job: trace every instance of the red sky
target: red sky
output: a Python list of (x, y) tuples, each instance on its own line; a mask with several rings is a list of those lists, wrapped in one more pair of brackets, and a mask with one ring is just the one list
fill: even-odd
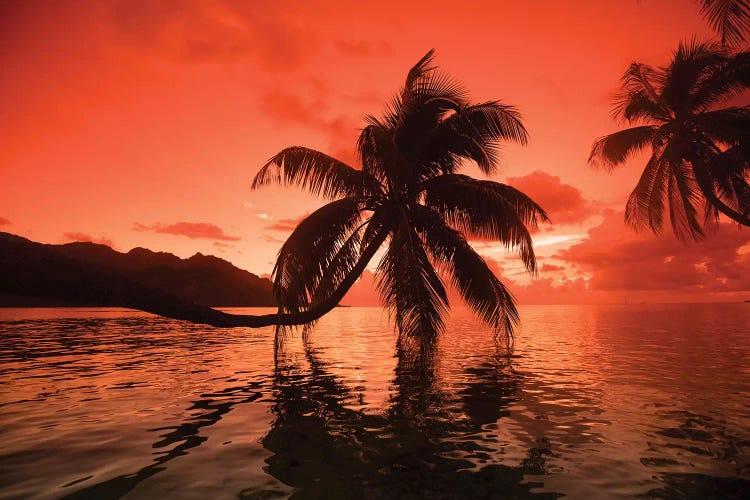
[[(621, 210), (644, 161), (638, 157), (615, 175), (591, 170), (586, 162), (593, 139), (617, 129), (608, 112), (620, 76), (633, 59), (661, 65), (680, 40), (712, 36), (692, 0), (483, 2), (339, 2), (146, 1), (17, 1), (0, 2), (0, 208), (0, 229), (48, 243), (88, 239), (109, 244), (124, 252), (138, 245), (186, 256), (199, 252), (216, 254), (258, 274), (269, 273), (279, 246), (297, 219), (323, 203), (299, 191), (279, 188), (250, 191), (251, 179), (267, 158), (288, 145), (306, 145), (350, 161), (364, 114), (379, 114), (385, 101), (399, 88), (409, 67), (431, 48), (437, 48), (437, 63), (467, 86), (476, 100), (500, 99), (519, 108), (532, 138), (528, 147), (508, 146), (498, 180), (518, 186), (550, 211), (554, 224), (535, 235), (542, 273), (534, 281), (523, 275), (518, 260), (490, 242), (476, 244), (524, 303), (719, 300), (747, 299), (750, 286), (750, 232), (727, 226), (701, 244), (682, 245), (669, 236), (635, 235), (623, 225)], [(372, 301), (365, 277), (349, 297), (351, 304)]]

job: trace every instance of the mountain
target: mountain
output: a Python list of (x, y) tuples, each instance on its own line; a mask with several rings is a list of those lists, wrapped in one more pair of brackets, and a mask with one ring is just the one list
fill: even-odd
[(126, 253), (118, 252), (105, 245), (80, 242), (58, 245), (40, 244), (12, 234), (0, 232), (0, 306), (109, 306), (122, 305), (140, 295), (147, 295), (171, 297), (175, 303), (182, 302), (203, 306), (274, 306), (272, 284), (269, 280), (238, 268), (223, 259), (198, 253), (186, 260), (169, 253), (152, 251), (144, 248), (136, 248)]

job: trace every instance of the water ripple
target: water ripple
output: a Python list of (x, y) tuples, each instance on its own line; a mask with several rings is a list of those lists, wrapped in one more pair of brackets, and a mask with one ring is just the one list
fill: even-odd
[(220, 330), (191, 325), (126, 310), (92, 309), (0, 310), (0, 498), (149, 498), (161, 496), (207, 498), (427, 497), (432, 498), (537, 497), (700, 497), (745, 498), (750, 496), (750, 336), (750, 312), (745, 304), (536, 307), (522, 308), (523, 327), (512, 356), (492, 341), (490, 333), (465, 312), (455, 312), (435, 352), (420, 359), (397, 355), (393, 332), (380, 308), (339, 308), (321, 321), (308, 342), (293, 337), (274, 360), (271, 329)]

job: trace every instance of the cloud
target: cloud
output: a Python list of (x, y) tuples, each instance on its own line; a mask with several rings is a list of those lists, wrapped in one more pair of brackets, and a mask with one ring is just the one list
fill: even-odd
[(2, 217), (0, 217), (0, 225), (11, 225), (11, 223), (9, 219)]
[(742, 249), (750, 242), (750, 230), (738, 229), (735, 225), (722, 223), (716, 232), (708, 235), (703, 241), (683, 245), (670, 232), (658, 237), (650, 233), (634, 233), (624, 224), (622, 211), (609, 214), (601, 224), (591, 229), (587, 239), (557, 253), (555, 257), (577, 266), (589, 276), (589, 286), (592, 290), (615, 291), (665, 291), (695, 294), (707, 294), (750, 291), (750, 255)]
[(239, 241), (241, 237), (225, 234), (222, 228), (210, 223), (180, 222), (171, 224), (165, 225), (157, 223), (150, 226), (139, 223), (134, 224), (133, 229), (137, 231), (151, 231), (159, 233), (185, 236), (192, 239), (206, 239), (226, 241)]
[(303, 99), (300, 95), (300, 90), (296, 88), (292, 91), (277, 88), (265, 94), (261, 101), (261, 111), (279, 126), (298, 126), (321, 132), (326, 138), (328, 142), (326, 153), (352, 166), (356, 165), (356, 159), (354, 153), (356, 139), (363, 125), (360, 121), (343, 114), (335, 114), (331, 117), (328, 110), (333, 94), (326, 86), (317, 81), (311, 81), (311, 88), (304, 95), (311, 96)]
[(257, 217), (263, 220), (272, 220), (272, 217), (265, 213), (259, 213), (258, 212)]
[(574, 224), (582, 222), (599, 212), (593, 203), (583, 197), (579, 189), (571, 185), (561, 182), (560, 177), (554, 176), (542, 171), (535, 171), (525, 176), (507, 178), (507, 183), (528, 195), (547, 212), (553, 224)]
[(348, 110), (363, 103), (372, 104), (374, 97), (366, 92), (353, 94), (337, 80), (335, 85), (328, 85), (325, 80), (331, 78), (320, 70), (321, 62), (342, 57), (363, 59), (388, 56), (393, 50), (387, 42), (332, 38), (327, 26), (331, 16), (324, 12), (302, 13), (294, 1), (265, 3), (261, 9), (253, 2), (235, 2), (231, 0), (162, 2), (147, 0), (120, 0), (114, 3), (111, 14), (116, 44), (130, 51), (140, 60), (159, 58), (187, 64), (250, 64), (254, 71), (253, 84), (258, 86), (259, 105), (264, 114), (280, 125), (295, 125), (323, 133), (327, 141), (326, 152), (348, 163), (354, 162), (354, 144), (361, 125), (358, 111), (356, 120), (348, 117)]
[(121, 0), (115, 3), (112, 14), (115, 35), (120, 42), (137, 49), (144, 50), (153, 55), (189, 63), (231, 62), (244, 59), (252, 59), (268, 71), (276, 71), (299, 65), (303, 61), (305, 54), (315, 50), (319, 45), (296, 17), (292, 9), (285, 9), (280, 5), (267, 4), (260, 8), (251, 3), (220, 0), (210, 3), (190, 1), (170, 2), (157, 2), (149, 0)]
[(231, 244), (220, 241), (214, 241), (211, 245), (217, 249), (217, 251), (224, 253), (227, 249), (232, 247), (232, 245)]
[(546, 263), (541, 266), (540, 271), (540, 272), (544, 273), (545, 272), (553, 272), (562, 271), (566, 269), (564, 266), (559, 266), (551, 264), (546, 264)]
[[(268, 235), (263, 235), (263, 240), (268, 243), (277, 244), (282, 244), (286, 241), (284, 239), (278, 238)], [(273, 265), (273, 261), (271, 264)]]
[(88, 234), (79, 232), (67, 232), (63, 234), (63, 239), (67, 241), (88, 242), (105, 245), (110, 247), (114, 247), (114, 243), (111, 239), (103, 237), (95, 238)]
[(265, 229), (275, 231), (279, 231), (290, 232), (294, 231), (301, 221), (305, 219), (309, 214), (305, 214), (296, 218), (290, 219), (280, 219), (273, 223), (269, 225), (265, 226)]

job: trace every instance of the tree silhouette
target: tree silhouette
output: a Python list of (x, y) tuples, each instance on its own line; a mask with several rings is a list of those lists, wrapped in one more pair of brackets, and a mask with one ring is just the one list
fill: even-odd
[[(589, 160), (592, 164), (612, 168), (622, 165), (634, 154), (645, 148), (650, 148), (651, 156), (638, 183), (629, 198), (625, 213), (626, 221), (636, 229), (647, 227), (657, 233), (662, 231), (666, 211), (676, 235), (682, 239), (697, 239), (703, 236), (705, 227), (717, 224), (720, 212), (745, 227), (750, 225), (750, 186), (748, 182), (750, 151), (750, 106), (726, 106), (727, 102), (750, 87), (750, 52), (730, 53), (716, 43), (680, 43), (669, 66), (658, 68), (634, 62), (622, 77), (622, 90), (613, 109), (613, 116), (635, 126), (600, 138), (594, 143)], [(702, 209), (704, 213), (702, 222), (698, 212)]]
[(403, 90), (393, 98), (381, 119), (369, 115), (356, 147), (363, 169), (358, 170), (320, 152), (302, 147), (288, 147), (270, 159), (253, 180), (254, 189), (274, 183), (303, 187), (333, 201), (309, 215), (297, 227), (280, 250), (273, 274), (275, 293), (281, 315), (301, 315), (342, 296), (385, 242), (388, 246), (377, 268), (378, 287), (385, 306), (393, 312), (400, 335), (433, 340), (443, 329), (442, 317), (449, 305), (439, 270), (448, 275), (465, 300), (495, 332), (511, 332), (518, 315), (512, 295), (468, 243), (464, 234), (497, 240), (509, 248), (517, 248), (527, 269), (532, 273), (536, 267), (531, 237), (526, 227), (547, 219), (545, 212), (526, 195), (507, 185), (487, 180), (478, 180), (457, 173), (466, 160), (475, 162), (486, 175), (496, 172), (499, 143), (506, 140), (526, 144), (527, 133), (515, 108), (496, 101), (471, 104), (463, 87), (433, 66), (433, 51), (429, 52), (409, 71)]
[[(447, 277), (479, 316), (497, 333), (511, 334), (518, 315), (513, 296), (466, 240), (467, 236), (500, 241), (508, 248), (517, 249), (528, 271), (535, 272), (536, 263), (528, 226), (548, 219), (544, 211), (526, 195), (507, 185), (488, 180), (479, 180), (457, 173), (466, 162), (475, 162), (486, 175), (496, 172), (500, 142), (507, 140), (525, 144), (528, 136), (514, 107), (495, 101), (471, 104), (463, 87), (435, 68), (431, 50), (409, 71), (403, 90), (394, 97), (382, 118), (369, 117), (356, 146), (363, 167), (357, 170), (327, 155), (304, 147), (290, 147), (277, 154), (259, 171), (253, 183), (254, 189), (274, 183), (303, 187), (332, 201), (305, 218), (282, 246), (274, 270), (274, 292), (279, 308), (277, 313), (261, 315), (235, 315), (190, 303), (174, 295), (135, 282), (124, 274), (74, 262), (50, 248), (17, 237), (0, 238), (5, 248), (0, 263), (8, 291), (33, 296), (43, 291), (50, 297), (71, 297), (138, 309), (173, 318), (222, 327), (250, 327), (279, 326), (277, 340), (283, 339), (284, 327), (313, 323), (337, 305), (381, 247), (388, 244), (377, 268), (378, 284), (384, 303), (394, 314), (399, 333), (431, 342), (441, 332), (448, 301), (442, 278)], [(55, 275), (53, 290), (48, 285), (51, 274)]]

